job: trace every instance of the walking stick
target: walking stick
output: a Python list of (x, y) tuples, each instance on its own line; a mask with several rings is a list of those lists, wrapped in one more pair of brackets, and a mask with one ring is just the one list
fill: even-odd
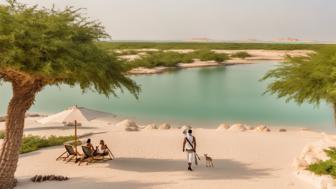
[[(197, 153), (195, 152), (194, 151), (195, 155), (195, 165), (198, 165), (198, 161), (199, 160), (201, 160)], [(197, 159), (198, 159), (198, 160), (197, 160)]]

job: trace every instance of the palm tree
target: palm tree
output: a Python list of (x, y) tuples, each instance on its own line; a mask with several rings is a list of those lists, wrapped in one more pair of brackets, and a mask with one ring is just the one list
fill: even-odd
[(263, 80), (268, 79), (272, 79), (272, 82), (268, 86), (266, 92), (273, 94), (277, 94), (278, 98), (286, 97), (286, 101), (292, 100), (300, 104), (305, 102), (317, 105), (319, 105), (322, 100), (328, 103), (333, 107), (334, 115), (334, 120), (336, 121), (336, 46), (328, 46), (330, 47), (325, 47), (319, 50), (315, 53), (312, 53), (307, 56), (297, 57), (287, 57), (287, 61), (267, 73), (263, 78)]
[(98, 47), (96, 42), (108, 36), (101, 24), (94, 21), (90, 21), (79, 13), (80, 9), (67, 8), (60, 10), (41, 8), (35, 6), (31, 7), (18, 3), (14, 0), (8, 0), (6, 5), (0, 5), (0, 80), (11, 83), (13, 94), (7, 109), (6, 134), (0, 155), (0, 189), (9, 189), (14, 187), (16, 183), (14, 176), (16, 170), (23, 133), (25, 113), (31, 106), (34, 102), (36, 94), (42, 90), (45, 86), (52, 85), (60, 86), (65, 84), (71, 86), (78, 85), (83, 91), (92, 90), (107, 96), (111, 94), (116, 95), (116, 89), (126, 89), (136, 97), (140, 89), (133, 81), (124, 75), (125, 71), (120, 61), (114, 56), (109, 54), (103, 49)]

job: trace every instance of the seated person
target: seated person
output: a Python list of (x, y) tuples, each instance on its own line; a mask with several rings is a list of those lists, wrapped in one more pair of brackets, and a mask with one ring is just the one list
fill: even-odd
[(95, 152), (95, 150), (91, 142), (91, 139), (89, 138), (86, 143), (86, 146), (89, 148), (94, 152)]
[(99, 146), (96, 147), (96, 155), (106, 155), (108, 154), (108, 150), (107, 145), (106, 146), (103, 140), (100, 140), (100, 142)]

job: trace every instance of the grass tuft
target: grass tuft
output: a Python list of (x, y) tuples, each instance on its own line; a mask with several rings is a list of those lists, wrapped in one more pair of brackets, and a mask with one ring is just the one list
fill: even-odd
[(333, 177), (334, 178), (336, 178), (336, 148), (334, 147), (324, 150), (330, 159), (325, 161), (320, 161), (310, 165), (309, 166), (307, 169), (312, 172), (318, 175), (329, 175)]
[(20, 153), (26, 153), (38, 150), (41, 148), (49, 147), (63, 144), (66, 142), (73, 140), (74, 140), (74, 136), (56, 136), (42, 137), (38, 136), (28, 135), (29, 136), (24, 136), (22, 140), (22, 144), (21, 146)]

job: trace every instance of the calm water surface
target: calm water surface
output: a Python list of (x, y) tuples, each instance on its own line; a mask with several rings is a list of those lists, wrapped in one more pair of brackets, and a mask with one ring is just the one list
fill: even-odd
[[(57, 87), (48, 87), (41, 92), (38, 96), (35, 104), (30, 111), (35, 112), (43, 112), (52, 113), (60, 111), (74, 104), (104, 111), (111, 112), (124, 116), (131, 117), (139, 120), (143, 120), (160, 122), (164, 121), (185, 124), (191, 124), (204, 127), (212, 127), (221, 122), (227, 122), (232, 123), (237, 121), (246, 123), (259, 124), (259, 123), (278, 126), (282, 125), (299, 126), (303, 126), (331, 131), (333, 122), (330, 108), (327, 104), (322, 104), (318, 107), (306, 104), (299, 106), (294, 103), (287, 103), (283, 100), (270, 95), (263, 95), (267, 82), (260, 82), (259, 79), (270, 69), (277, 65), (275, 63), (262, 63), (250, 65), (239, 65), (223, 67), (186, 69), (157, 75), (134, 76), (133, 79), (141, 85), (142, 89), (139, 100), (137, 100), (127, 92), (118, 98), (112, 97), (109, 98), (90, 92), (82, 94), (78, 87), (71, 88), (67, 86)], [(6, 109), (11, 93), (9, 84), (5, 84), (0, 88), (1, 96), (0, 114), (5, 113)]]

